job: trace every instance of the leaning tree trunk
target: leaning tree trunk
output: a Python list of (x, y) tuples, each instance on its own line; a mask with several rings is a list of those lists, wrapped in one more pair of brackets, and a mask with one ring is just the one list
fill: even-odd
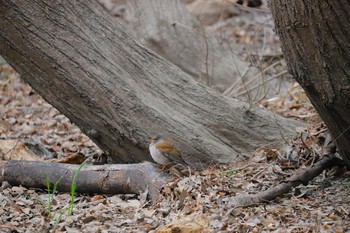
[(186, 160), (193, 163), (215, 161), (222, 162), (235, 161), (240, 154), (250, 152), (261, 146), (283, 141), (283, 137), (291, 136), (297, 123), (274, 115), (274, 114), (225, 97), (213, 90), (195, 81), (177, 67), (140, 45), (128, 34), (123, 31), (121, 26), (94, 1), (63, 1), (39, 0), (34, 2), (29, 0), (0, 0), (0, 53), (40, 95), (57, 108), (86, 133), (103, 150), (108, 153), (113, 162), (135, 162), (150, 158), (147, 152), (147, 136), (160, 134), (171, 139), (177, 147), (183, 151)]
[[(105, 0), (99, 0), (112, 14), (116, 9), (123, 10), (123, 17), (117, 17), (118, 22), (125, 26), (129, 33), (144, 45), (159, 55), (173, 63), (197, 80), (205, 84), (222, 92), (226, 91), (231, 85), (236, 84), (232, 97), (243, 90), (250, 92), (240, 97), (243, 99), (251, 98), (251, 102), (267, 95), (261, 89), (275, 88), (276, 79), (267, 81), (263, 78), (256, 77), (259, 72), (257, 68), (252, 67), (249, 63), (242, 60), (232, 52), (237, 48), (227, 45), (214, 36), (213, 31), (205, 29), (195, 17), (188, 11), (183, 3), (179, 0), (130, 0), (126, 1), (120, 0), (115, 0), (107, 5)], [(253, 86), (260, 85), (266, 88), (261, 88), (253, 89)]]
[(281, 0), (271, 0), (270, 5), (275, 20), (276, 28), (282, 43), (282, 47), (289, 70), (303, 88), (318, 112), (328, 127), (337, 143), (339, 151), (350, 169), (350, 20), (350, 5), (348, 0), (335, 0), (325, 1), (299, 0), (295, 1)]
[[(206, 85), (218, 90), (228, 96), (255, 103), (259, 102), (262, 98), (268, 98), (274, 96), (273, 90), (280, 88), (281, 80), (270, 76), (250, 63), (243, 60), (235, 54), (238, 49), (236, 44), (227, 42), (215, 34), (213, 30), (204, 28), (198, 20), (187, 9), (182, 0), (112, 0), (97, 0), (109, 10), (111, 14), (118, 16), (116, 18), (136, 40), (142, 43), (143, 45), (179, 67), (198, 81)], [(201, 1), (196, 1), (194, 8), (202, 12), (203, 8), (203, 4), (213, 5), (222, 10), (227, 7), (231, 9), (235, 7), (235, 3), (227, 1), (212, 1), (205, 0)]]

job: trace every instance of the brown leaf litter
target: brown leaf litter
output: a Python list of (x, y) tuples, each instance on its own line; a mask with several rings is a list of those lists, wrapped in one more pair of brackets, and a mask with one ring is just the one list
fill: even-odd
[[(90, 195), (76, 194), (73, 216), (67, 216), (66, 209), (71, 198), (67, 193), (56, 193), (53, 197), (51, 212), (47, 213), (49, 195), (41, 190), (32, 190), (21, 187), (10, 187), (4, 181), (0, 197), (0, 232), (20, 231), (41, 231), (72, 232), (150, 232), (156, 230), (160, 232), (176, 232), (180, 229), (184, 232), (241, 232), (346, 232), (350, 229), (349, 206), (350, 183), (349, 172), (341, 178), (326, 175), (319, 177), (306, 186), (298, 187), (288, 194), (272, 202), (250, 207), (230, 207), (229, 202), (230, 198), (239, 195), (257, 193), (275, 185), (299, 169), (312, 163), (322, 149), (324, 126), (320, 123), (299, 134), (284, 151), (271, 148), (258, 149), (247, 162), (207, 169), (203, 171), (192, 171), (191, 175), (186, 175), (169, 183), (164, 187), (156, 205), (151, 205), (146, 199), (144, 194), (136, 195)], [(30, 90), (28, 86), (17, 79), (1, 86), (3, 95), (11, 96), (14, 102), (8, 101), (5, 107), (1, 97), (2, 120), (10, 123), (10, 129), (1, 131), (1, 138), (16, 140), (18, 125), (26, 124), (35, 127), (35, 135), (24, 135), (21, 140), (39, 137), (41, 143), (54, 150), (55, 154), (79, 153), (87, 155), (97, 149), (83, 134), (64, 117), (58, 114), (51, 114), (56, 111)], [(33, 118), (27, 116), (40, 116), (40, 124)], [(65, 144), (63, 140), (68, 140), (74, 144)], [(23, 95), (18, 103), (19, 92)], [(16, 93), (12, 91), (14, 87), (18, 88)], [(10, 110), (9, 105), (17, 111)], [(62, 144), (68, 147), (62, 148)]]

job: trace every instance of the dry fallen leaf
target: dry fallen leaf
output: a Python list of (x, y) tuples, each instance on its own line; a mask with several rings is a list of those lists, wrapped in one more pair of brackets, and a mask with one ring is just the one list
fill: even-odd
[(54, 159), (50, 161), (53, 162), (58, 163), (75, 164), (80, 164), (84, 162), (86, 158), (83, 154), (79, 153), (66, 153), (69, 154), (65, 157), (60, 159)]
[(155, 231), (155, 233), (171, 233), (175, 232), (188, 233), (201, 233), (206, 232), (209, 227), (209, 223), (208, 218), (204, 215), (192, 214), (194, 215), (186, 216), (166, 225), (158, 228)]
[(91, 200), (93, 202), (100, 202), (105, 200), (105, 198), (101, 195), (96, 195), (92, 197)]
[(39, 161), (43, 160), (43, 158), (29, 150), (23, 141), (23, 140), (14, 139), (11, 139), (7, 140), (0, 140), (0, 154), (2, 155), (1, 160), (24, 160), (35, 161)]

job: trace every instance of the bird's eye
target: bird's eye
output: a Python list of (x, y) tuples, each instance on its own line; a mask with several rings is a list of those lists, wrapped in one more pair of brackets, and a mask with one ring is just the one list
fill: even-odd
[(149, 141), (157, 141), (161, 139), (161, 136), (151, 136), (147, 139), (149, 139)]
[(151, 135), (148, 139), (151, 141), (153, 141), (157, 140), (156, 137), (152, 136)]

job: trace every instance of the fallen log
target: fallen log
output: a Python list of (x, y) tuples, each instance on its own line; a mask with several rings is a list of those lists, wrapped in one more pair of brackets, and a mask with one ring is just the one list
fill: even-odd
[[(96, 166), (88, 165), (82, 168), (76, 179), (76, 191), (80, 193), (126, 194), (130, 193), (139, 194), (142, 192), (148, 192), (149, 197), (153, 203), (156, 201), (160, 190), (163, 185), (172, 179), (167, 173), (159, 172), (154, 164), (147, 162), (136, 164), (112, 165), (100, 165)], [(78, 169), (79, 165), (43, 162), (39, 161), (19, 161), (11, 160), (9, 161), (0, 161), (0, 170), (1, 172), (0, 181), (7, 181), (10, 185), (17, 186), (21, 185), (25, 187), (45, 189), (47, 186), (46, 182), (47, 178), (52, 184), (60, 180), (56, 191), (69, 192), (70, 190), (74, 175)]]

